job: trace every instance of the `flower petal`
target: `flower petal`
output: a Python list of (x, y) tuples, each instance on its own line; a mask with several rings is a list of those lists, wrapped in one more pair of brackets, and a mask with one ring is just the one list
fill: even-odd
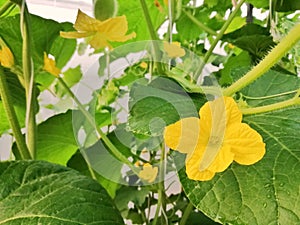
[(78, 10), (78, 12), (77, 17), (75, 22), (74, 27), (77, 31), (90, 32), (94, 32), (98, 30), (99, 28), (99, 27), (104, 23), (96, 19), (91, 17), (84, 13), (80, 10)]
[(126, 34), (128, 30), (128, 24), (127, 20), (125, 16), (121, 16), (117, 17), (111, 18), (103, 22), (101, 26), (98, 27), (98, 32), (103, 33), (106, 35), (108, 40), (111, 41), (123, 42), (135, 37), (136, 35), (134, 32), (130, 34), (126, 35)]
[(228, 129), (226, 133), (226, 144), (231, 145), (231, 150), (235, 155), (233, 160), (241, 164), (246, 165), (250, 165), (255, 163), (263, 157), (265, 153), (265, 145), (260, 134), (248, 125), (244, 123), (239, 123), (237, 124), (232, 124)]
[[(234, 158), (234, 154), (231, 151), (231, 150), (230, 146), (225, 146), (227, 145), (223, 146), (219, 149), (217, 154), (215, 157), (208, 166), (203, 162), (204, 156), (203, 158), (200, 165), (200, 170), (202, 169), (201, 167), (214, 172), (222, 172), (229, 167), (231, 163), (232, 163)], [(208, 153), (208, 155), (210, 150), (208, 146), (205, 153), (207, 153)]]
[(178, 121), (177, 122), (166, 127), (164, 133), (164, 138), (166, 145), (175, 150), (177, 150), (182, 153), (192, 153), (196, 147), (198, 143), (200, 131), (200, 127), (199, 124), (200, 120), (198, 118), (194, 117), (188, 117), (190, 118), (185, 118)]
[(94, 32), (75, 32), (77, 31), (66, 32), (60, 31), (60, 36), (64, 38), (70, 38), (68, 39), (77, 38), (83, 38), (88, 37), (94, 34)]
[(48, 57), (47, 53), (45, 51), (44, 54), (44, 65), (43, 69), (53, 75), (57, 77), (58, 77), (61, 72), (61, 70), (60, 69), (56, 67), (56, 64), (54, 60)]
[(233, 98), (229, 97), (221, 97), (219, 98), (218, 98), (213, 101), (208, 102), (203, 105), (199, 111), (200, 119), (208, 123), (211, 128), (212, 126), (213, 128), (212, 123), (216, 126), (220, 126), (220, 124), (224, 124), (225, 126), (234, 122), (241, 122), (242, 120), (242, 114)]
[(91, 38), (90, 42), (89, 40), (88, 42), (91, 46), (92, 47), (97, 50), (98, 49), (102, 49), (106, 47), (112, 48), (110, 44), (108, 43), (107, 36), (105, 34), (101, 33), (97, 33)]
[(150, 183), (151, 183), (156, 179), (158, 172), (158, 167), (152, 167), (152, 165), (148, 163), (145, 163), (142, 170), (139, 172), (138, 176), (142, 179)]
[(190, 154), (186, 160), (186, 173), (189, 179), (203, 181), (211, 180), (214, 177), (215, 173), (215, 172), (208, 170), (200, 171), (200, 167), (199, 167), (202, 157), (203, 154), (205, 150), (205, 148), (200, 146), (191, 154)]
[(14, 64), (14, 57), (11, 51), (8, 47), (4, 46), (4, 48), (2, 45), (2, 49), (0, 51), (0, 64), (4, 67), (11, 68)]
[(123, 15), (124, 16), (120, 16), (108, 19), (103, 22), (98, 31), (106, 33), (111, 35), (112, 36), (121, 36), (125, 35), (128, 30), (128, 25), (126, 17)]
[(181, 57), (185, 55), (185, 51), (184, 49), (180, 47), (180, 43), (179, 42), (167, 43), (169, 42), (164, 42), (163, 44), (165, 52), (167, 53), (168, 57), (172, 58)]
[(212, 179), (216, 172), (221, 172), (228, 168), (231, 163), (233, 162), (234, 154), (230, 151), (230, 147), (228, 146), (221, 147), (218, 151), (218, 153), (215, 157), (212, 153), (212, 158), (206, 157), (204, 156), (210, 156), (210, 151), (216, 152), (210, 147), (205, 148), (204, 146), (200, 146), (186, 159), (186, 173), (190, 179), (199, 180), (203, 181)]

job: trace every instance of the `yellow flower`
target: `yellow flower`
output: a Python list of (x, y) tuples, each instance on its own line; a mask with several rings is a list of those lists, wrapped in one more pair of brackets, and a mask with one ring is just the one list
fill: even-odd
[(158, 167), (152, 167), (152, 165), (148, 163), (146, 163), (143, 165), (143, 169), (139, 172), (138, 176), (142, 179), (150, 183), (152, 183), (155, 179), (157, 175), (158, 171)]
[(91, 17), (82, 12), (83, 11), (78, 10), (77, 18), (74, 27), (77, 31), (71, 32), (60, 32), (60, 36), (67, 38), (83, 38), (90, 37), (88, 43), (95, 49), (100, 49), (106, 47), (112, 48), (109, 42), (123, 42), (135, 37), (136, 35), (134, 32), (130, 34), (126, 35), (128, 29), (128, 25), (127, 20), (125, 16), (121, 16), (113, 18), (108, 19), (104, 21), (101, 21)]
[(168, 57), (172, 58), (181, 57), (185, 55), (185, 51), (184, 49), (180, 47), (180, 43), (178, 42), (171, 42), (173, 43), (164, 42), (164, 49), (168, 56)]
[(146, 69), (147, 69), (148, 65), (146, 62), (141, 62), (140, 65), (141, 68)]
[(48, 57), (47, 53), (45, 51), (44, 53), (44, 65), (43, 69), (53, 75), (57, 77), (60, 75), (61, 71), (60, 69), (56, 67), (56, 64), (54, 60)]
[(4, 46), (2, 46), (2, 49), (0, 51), (0, 62), (3, 67), (11, 68), (14, 64), (14, 57), (12, 53), (8, 47)]
[(245, 165), (253, 164), (260, 160), (265, 155), (265, 145), (260, 134), (253, 129), (248, 125), (242, 122), (242, 114), (234, 100), (229, 97), (223, 97), (210, 102), (205, 103), (199, 111), (200, 118), (185, 118), (177, 122), (166, 127), (164, 134), (164, 138), (167, 145), (173, 149), (183, 153), (187, 153), (186, 163), (186, 172), (189, 179), (204, 181), (212, 179), (216, 173), (224, 171), (234, 161), (240, 164)]

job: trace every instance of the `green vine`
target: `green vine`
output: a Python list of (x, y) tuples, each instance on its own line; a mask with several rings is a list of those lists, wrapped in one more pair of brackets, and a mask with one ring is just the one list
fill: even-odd
[(290, 31), (279, 43), (279, 44), (272, 49), (270, 53), (251, 70), (245, 75), (223, 91), (224, 96), (231, 96), (254, 81), (261, 76), (266, 72), (273, 66), (300, 40), (300, 24), (296, 24)]
[(31, 56), (31, 52), (30, 23), (29, 14), (27, 6), (24, 0), (21, 6), (21, 22), (20, 20), (21, 28), (21, 32), (23, 40), (22, 54), (24, 79), (27, 104), (26, 109), (26, 133), (25, 135), (28, 148), (33, 158), (35, 158), (36, 146), (37, 131), (35, 105), (35, 99), (36, 97), (34, 85), (34, 81), (33, 62)]
[(8, 118), (9, 123), (16, 141), (17, 146), (15, 154), (16, 159), (32, 159), (32, 158), (25, 142), (24, 136), (21, 132), (21, 128), (17, 118), (16, 114), (11, 97), (11, 95), (9, 89), (4, 72), (2, 67), (0, 65), (0, 89), (1, 99), (3, 103), (4, 109)]

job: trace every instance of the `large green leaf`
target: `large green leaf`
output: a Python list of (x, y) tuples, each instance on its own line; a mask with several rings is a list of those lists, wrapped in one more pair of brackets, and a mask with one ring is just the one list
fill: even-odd
[(134, 132), (153, 136), (157, 136), (161, 135), (165, 126), (175, 122), (181, 118), (188, 117), (198, 117), (198, 110), (205, 100), (202, 95), (188, 95), (176, 82), (169, 79), (159, 77), (147, 85), (139, 84), (135, 83), (131, 89), (129, 105), (130, 111), (129, 124), (129, 128)]
[[(222, 223), (238, 225), (243, 224), (257, 225), (262, 224), (297, 224), (300, 220), (300, 201), (299, 197), (300, 175), (300, 157), (299, 153), (300, 133), (300, 106), (283, 109), (267, 113), (244, 116), (244, 121), (261, 134), (266, 145), (266, 153), (263, 159), (257, 163), (251, 166), (244, 166), (234, 163), (224, 172), (216, 175), (211, 181), (203, 182), (192, 181), (187, 178), (183, 169), (179, 172), (182, 185), (188, 197), (195, 206), (211, 218)], [(256, 97), (272, 95), (299, 88), (299, 78), (270, 71), (251, 85), (243, 90), (241, 93)], [(287, 99), (293, 97), (290, 95), (286, 95), (268, 99), (247, 100), (248, 103), (253, 106), (269, 104)]]
[(10, 162), (0, 163), (0, 224), (7, 225), (11, 225), (24, 224), (28, 225), (45, 224), (62, 224), (66, 225), (91, 224), (105, 225), (110, 224), (114, 225), (119, 224), (124, 224), (119, 212), (117, 211), (107, 193), (98, 183), (87, 177), (82, 175), (75, 171), (62, 166), (41, 161), (16, 161)]
[[(78, 151), (71, 157), (72, 158), (68, 161), (67, 166), (76, 170), (87, 176), (92, 176), (91, 171), (89, 171), (93, 168), (89, 168), (87, 163), (82, 154), (80, 151)], [(94, 171), (93, 170), (94, 175), (99, 183), (104, 187), (110, 196), (110, 197), (114, 198), (116, 194), (117, 189), (119, 188), (120, 184), (112, 181), (102, 176), (98, 173)]]
[(67, 162), (76, 151), (77, 151), (78, 147), (76, 140), (74, 136), (72, 120), (72, 110), (62, 114), (56, 115), (48, 119), (42, 123), (38, 127), (38, 132), (37, 147), (36, 158), (41, 160), (45, 160), (59, 164), (66, 165)]

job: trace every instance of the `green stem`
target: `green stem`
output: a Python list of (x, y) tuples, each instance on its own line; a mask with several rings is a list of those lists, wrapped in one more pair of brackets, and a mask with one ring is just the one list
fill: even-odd
[(279, 43), (278, 45), (274, 47), (271, 51), (264, 59), (245, 75), (230, 86), (223, 91), (224, 96), (231, 96), (235, 93), (243, 88), (261, 76), (266, 72), (282, 58), (300, 39), (300, 24), (296, 24), (290, 31)]
[(254, 114), (263, 113), (267, 112), (281, 109), (286, 108), (291, 106), (300, 105), (300, 102), (299, 91), (296, 96), (294, 98), (280, 102), (264, 106), (249, 108), (242, 108), (240, 109), (243, 114), (245, 115)]
[(9, 1), (5, 3), (0, 9), (0, 16), (2, 16), (10, 7), (14, 5), (15, 4), (11, 2)]
[(244, 98), (252, 100), (260, 100), (273, 98), (282, 96), (292, 94), (297, 92), (299, 90), (291, 90), (293, 91), (289, 91), (285, 92), (272, 95), (257, 97), (248, 96), (243, 94), (242, 95)]
[(179, 225), (185, 225), (189, 217), (191, 212), (193, 211), (194, 207), (192, 203), (190, 201), (189, 203), (185, 209), (184, 211), (181, 219)]
[(214, 40), (211, 45), (209, 49), (206, 53), (204, 57), (203, 62), (201, 63), (199, 68), (196, 74), (195, 75), (195, 80), (198, 80), (199, 76), (200, 76), (205, 65), (208, 61), (214, 50), (218, 42), (220, 41), (228, 27), (235, 17), (238, 12), (239, 12), (240, 8), (245, 1), (246, 0), (240, 0), (236, 7), (230, 15), (229, 17), (224, 24)]
[(185, 10), (182, 10), (189, 19), (196, 25), (201, 29), (208, 33), (209, 34), (215, 36), (217, 35), (217, 32), (216, 32), (202, 23), (189, 12)]
[[(166, 210), (165, 197), (164, 177), (165, 175), (165, 152), (166, 154), (165, 148), (166, 147), (162, 146), (161, 151), (160, 164), (159, 181), (160, 181), (158, 184), (158, 201), (154, 219), (152, 225), (156, 225), (158, 220), (160, 210), (161, 211), (165, 211)], [(161, 218), (163, 218), (163, 212), (161, 214)], [(164, 222), (163, 224), (165, 224)]]
[(90, 124), (90, 125), (94, 127), (97, 133), (102, 140), (115, 156), (117, 159), (126, 164), (127, 164), (134, 173), (138, 174), (137, 168), (135, 168), (129, 160), (121, 153), (119, 151), (109, 139), (103, 131), (97, 126), (96, 125), (94, 119), (81, 103), (61, 77), (58, 77), (58, 80), (75, 102), (77, 105), (79, 109), (83, 114), (87, 120)]
[(160, 54), (160, 50), (158, 45), (156, 41), (158, 40), (158, 38), (152, 22), (148, 9), (147, 5), (145, 1), (146, 0), (140, 0), (140, 4), (143, 11), (146, 22), (150, 36), (153, 41), (152, 43), (153, 45), (154, 51), (154, 55), (158, 72), (159, 74), (163, 74), (163, 70), (162, 66), (160, 62), (160, 58), (162, 58), (158, 55)]
[(24, 79), (25, 83), (26, 99), (27, 103), (26, 110), (26, 131), (25, 135), (28, 148), (33, 158), (35, 158), (36, 146), (36, 142), (37, 128), (35, 114), (36, 116), (35, 107), (35, 97), (34, 78), (34, 74), (32, 70), (31, 46), (30, 41), (30, 30), (29, 32), (30, 27), (29, 14), (27, 6), (24, 0), (21, 9), (21, 20), (20, 22), (21, 26), (21, 30), (23, 41), (22, 51), (23, 69)]
[(29, 151), (25, 142), (24, 136), (22, 135), (21, 130), (16, 114), (11, 97), (10, 92), (9, 94), (9, 89), (4, 72), (2, 67), (0, 67), (0, 89), (1, 97), (4, 109), (6, 113), (11, 128), (16, 141), (18, 154), (14, 154), (17, 159), (31, 159), (31, 156)]

